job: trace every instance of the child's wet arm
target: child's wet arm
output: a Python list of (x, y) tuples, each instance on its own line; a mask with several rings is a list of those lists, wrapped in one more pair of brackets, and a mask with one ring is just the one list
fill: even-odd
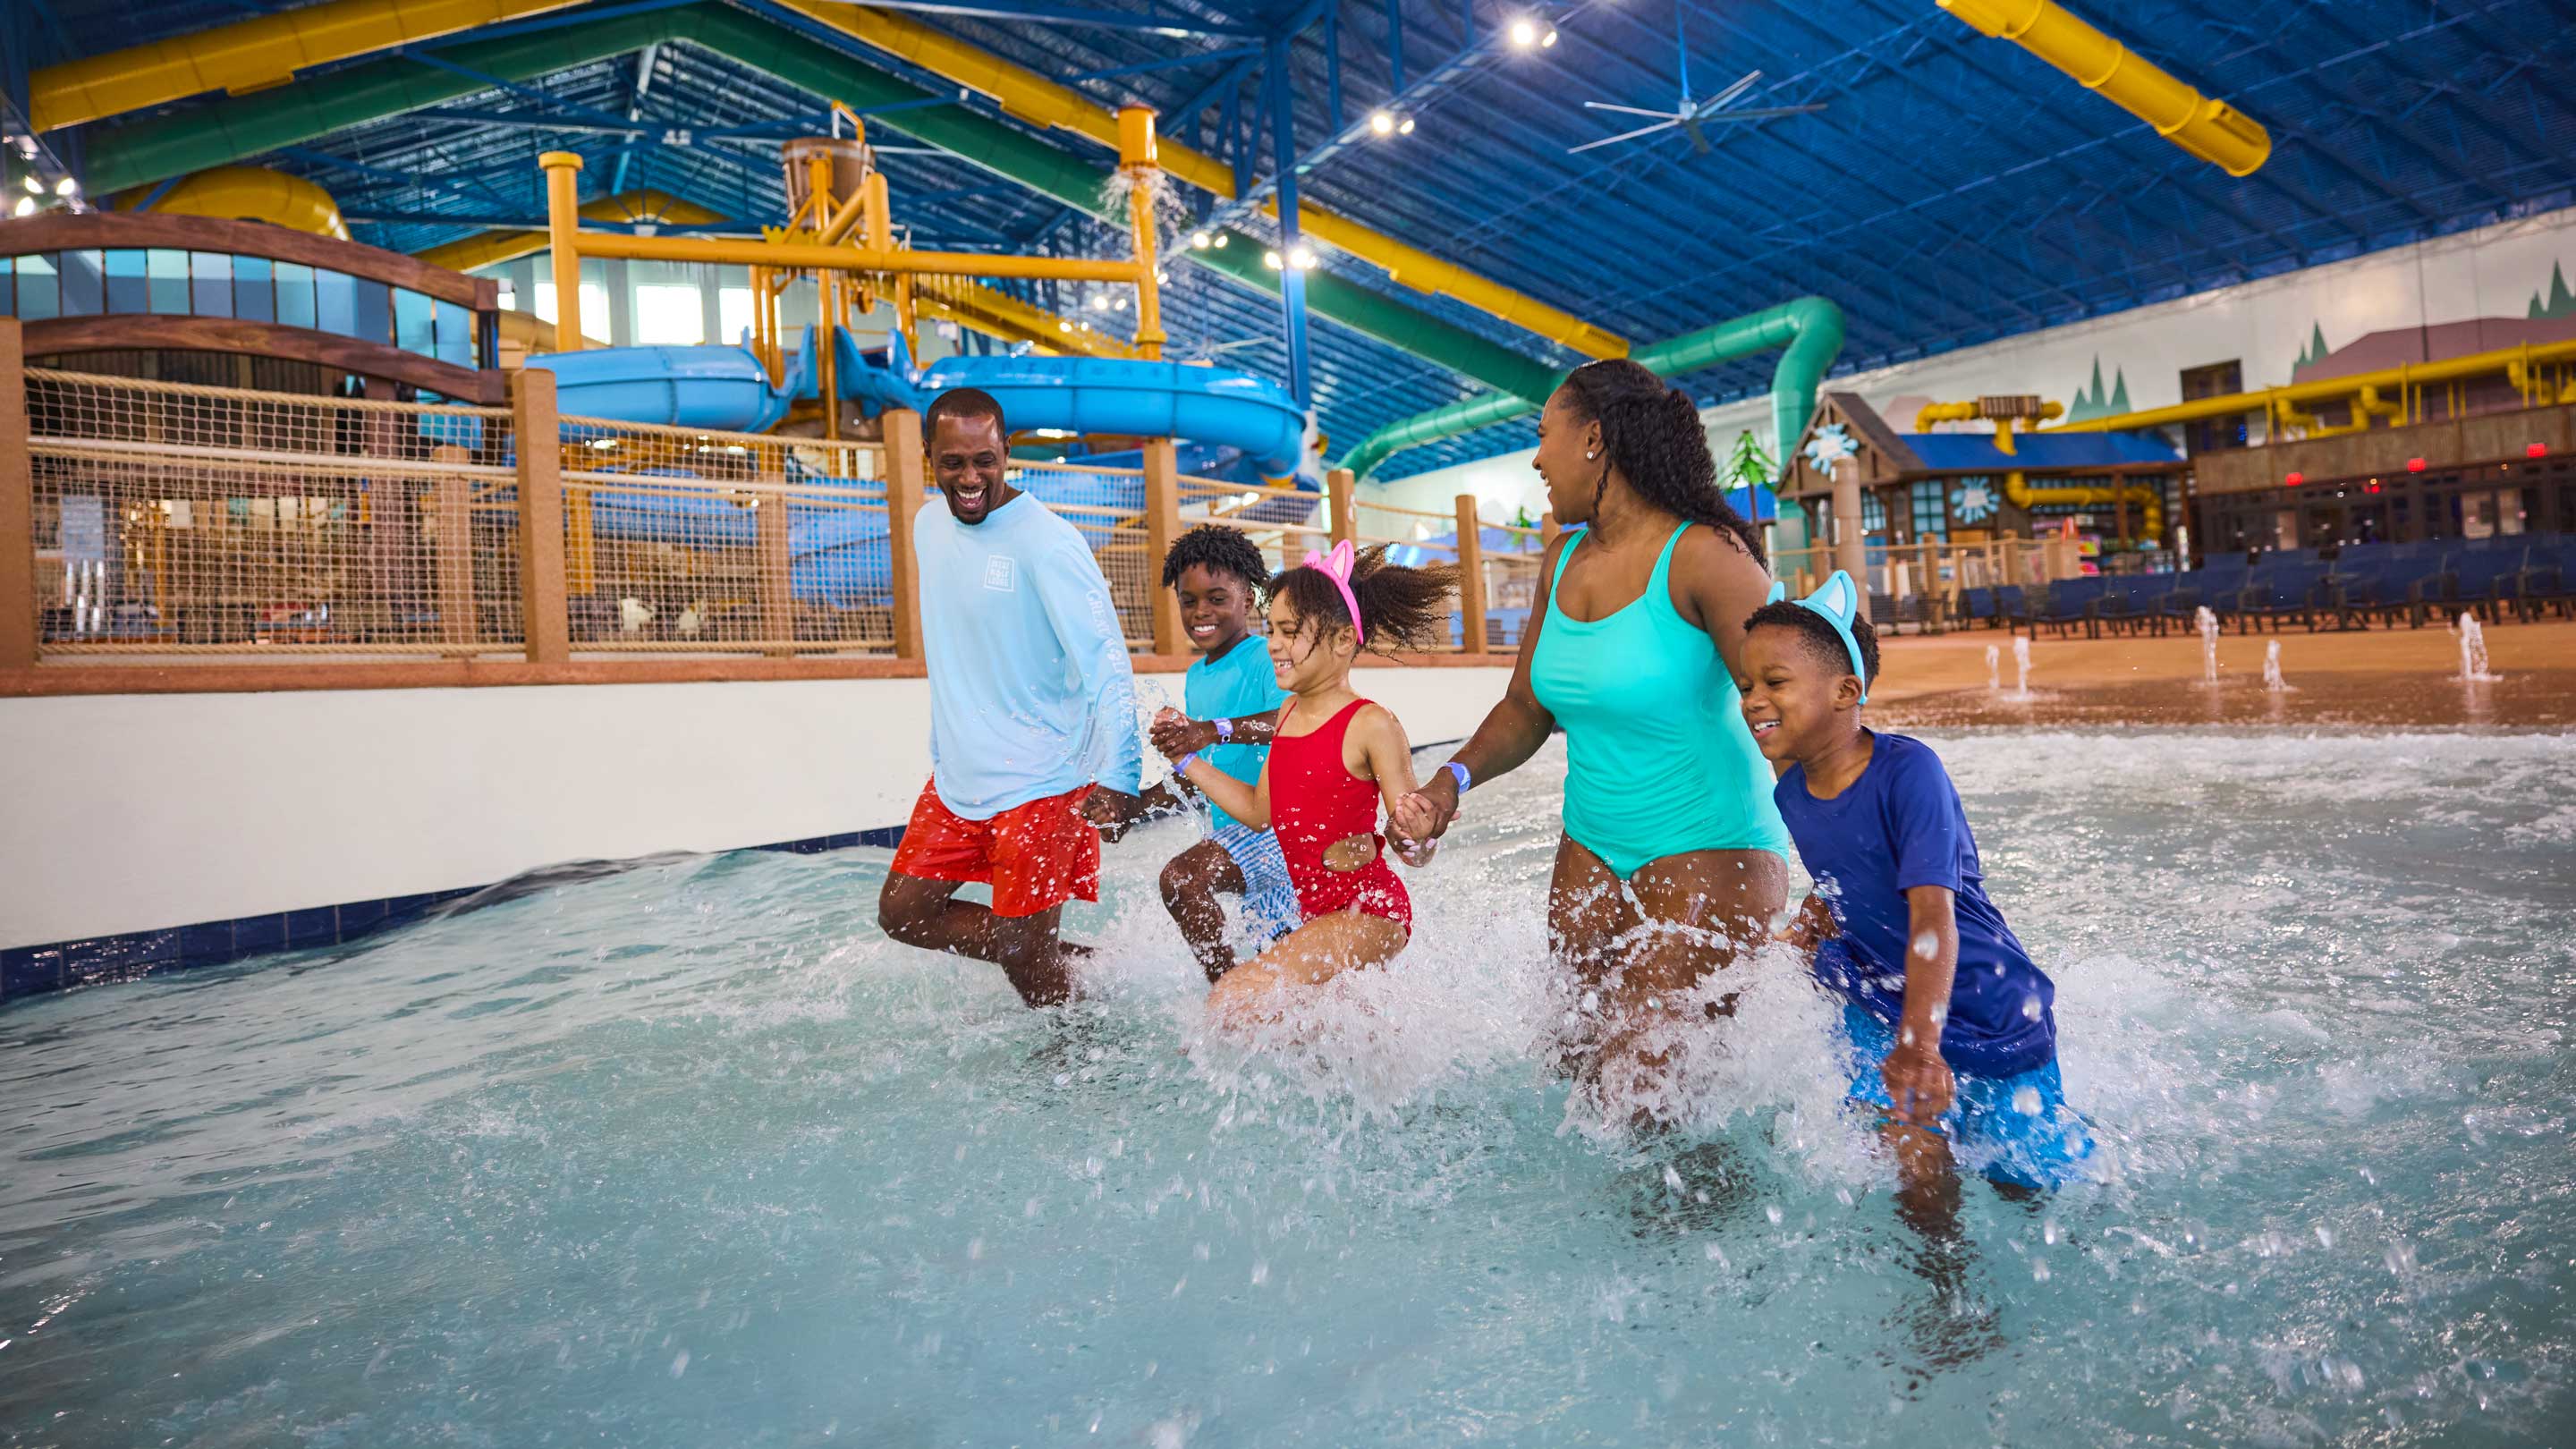
[(1191, 760), (1184, 778), (1213, 804), (1237, 821), (1256, 830), (1269, 827), (1269, 815), (1267, 785), (1268, 771), (1265, 763), (1259, 787), (1248, 786), (1201, 757)]
[(1954, 892), (1945, 886), (1927, 885), (1906, 888), (1909, 911), (1909, 943), (1905, 959), (1904, 1027), (1912, 1039), (1937, 1047), (1947, 1017), (1957, 965), (1958, 943)]

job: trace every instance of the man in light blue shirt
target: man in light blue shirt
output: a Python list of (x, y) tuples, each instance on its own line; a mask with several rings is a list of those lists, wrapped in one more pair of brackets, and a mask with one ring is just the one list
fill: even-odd
[[(1073, 995), (1072, 967), (1089, 949), (1061, 941), (1061, 909), (1067, 899), (1097, 900), (1100, 838), (1079, 807), (1095, 788), (1133, 797), (1140, 787), (1141, 755), (1127, 642), (1107, 583), (1078, 530), (1008, 484), (1008, 429), (997, 401), (978, 389), (955, 389), (935, 399), (924, 418), (931, 467), (946, 507), (923, 506), (912, 524), (932, 713), (932, 778), (920, 794), (880, 898), (880, 925), (893, 940), (999, 964), (1030, 1006), (1057, 1005)], [(991, 907), (954, 899), (958, 886), (971, 880), (992, 885)]]

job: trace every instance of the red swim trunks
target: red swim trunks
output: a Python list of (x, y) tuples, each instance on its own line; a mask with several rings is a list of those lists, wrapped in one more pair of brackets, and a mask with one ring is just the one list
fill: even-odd
[(1098, 900), (1100, 835), (1077, 809), (1092, 785), (1022, 804), (982, 821), (961, 819), (938, 798), (934, 782), (921, 791), (892, 864), (892, 871), (922, 879), (990, 883), (995, 914), (1005, 917), (1029, 916), (1051, 909), (1076, 896), (1089, 903)]

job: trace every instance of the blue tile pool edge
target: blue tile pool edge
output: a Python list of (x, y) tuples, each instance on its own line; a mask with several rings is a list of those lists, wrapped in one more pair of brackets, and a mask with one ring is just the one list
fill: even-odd
[[(126, 981), (202, 966), (220, 965), (258, 955), (344, 944), (420, 920), (438, 906), (491, 888), (489, 884), (290, 910), (174, 927), (0, 949), (0, 1008), (25, 998), (81, 986)], [(898, 826), (810, 837), (744, 848), (813, 855), (853, 847), (893, 848), (905, 832)]]

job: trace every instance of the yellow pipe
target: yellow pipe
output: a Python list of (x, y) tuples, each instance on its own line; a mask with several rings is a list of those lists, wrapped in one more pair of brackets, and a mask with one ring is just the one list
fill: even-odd
[(285, 84), (300, 69), (569, 7), (578, 0), (327, 0), (311, 5), (38, 69), (29, 79), (29, 113), (35, 130), (44, 132), (170, 103), (209, 91), (247, 92)]
[(1131, 260), (1036, 257), (989, 253), (935, 252), (899, 249), (882, 252), (807, 243), (593, 233), (581, 237), (583, 255), (657, 261), (768, 266), (795, 271), (815, 271), (913, 273), (936, 272), (962, 275), (1128, 283), (1136, 282), (1137, 268)]
[(1154, 201), (1159, 171), (1154, 109), (1140, 105), (1126, 105), (1118, 110), (1120, 168), (1128, 183), (1131, 230), (1137, 271), (1138, 319), (1134, 342), (1147, 360), (1159, 360), (1167, 335), (1161, 324), (1157, 270)]
[[(219, 167), (189, 175), (152, 203), (153, 213), (261, 221), (344, 241), (349, 239), (348, 229), (331, 195), (313, 182), (271, 170), (251, 167)], [(150, 193), (139, 189), (118, 195), (112, 203), (117, 210), (133, 211)]]
[(2005, 475), (2004, 492), (2008, 501), (2025, 510), (2039, 504), (2079, 506), (2114, 503), (2124, 495), (2142, 504), (2143, 537), (2162, 541), (2161, 499), (2157, 490), (2139, 485), (2112, 487), (2076, 486), (2032, 487), (2019, 469)]
[(581, 269), (578, 216), (578, 178), (584, 162), (576, 152), (546, 152), (539, 158), (545, 177), (549, 216), (548, 242), (556, 296), (558, 352), (576, 352), (586, 344), (580, 321)]
[(2107, 431), (2152, 428), (2261, 412), (2270, 415), (2277, 401), (2294, 404), (2354, 398), (2365, 387), (2398, 387), (2402, 396), (2411, 396), (2426, 383), (2443, 383), (2510, 371), (2518, 362), (2526, 368), (2576, 363), (2576, 340), (2495, 350), (2431, 363), (2417, 363), (2312, 382), (2194, 401), (2161, 408), (2095, 418), (2064, 424), (2054, 431)]
[[(1008, 113), (1036, 126), (1069, 130), (1111, 148), (1119, 145), (1118, 115), (1078, 91), (1045, 78), (899, 13), (831, 0), (779, 0), (785, 8), (956, 83), (991, 96)], [(1401, 284), (1428, 293), (1445, 295), (1591, 357), (1622, 357), (1630, 351), (1626, 338), (1367, 227), (1310, 204), (1299, 209), (1303, 233), (1384, 269)], [(1236, 197), (1232, 165), (1167, 138), (1159, 145), (1160, 165), (1173, 176), (1226, 200)]]
[[(542, 230), (492, 229), (415, 253), (421, 261), (463, 272), (496, 265), (546, 250), (549, 234)], [(577, 211), (582, 220), (594, 222), (699, 225), (725, 220), (720, 213), (653, 189), (637, 189), (582, 205)]]
[(1940, 6), (1987, 37), (2011, 40), (2146, 122), (2180, 149), (2239, 178), (2251, 175), (2267, 161), (2272, 145), (2264, 126), (2223, 102), (2211, 99), (2130, 51), (2125, 45), (2050, 0), (1939, 0)]

